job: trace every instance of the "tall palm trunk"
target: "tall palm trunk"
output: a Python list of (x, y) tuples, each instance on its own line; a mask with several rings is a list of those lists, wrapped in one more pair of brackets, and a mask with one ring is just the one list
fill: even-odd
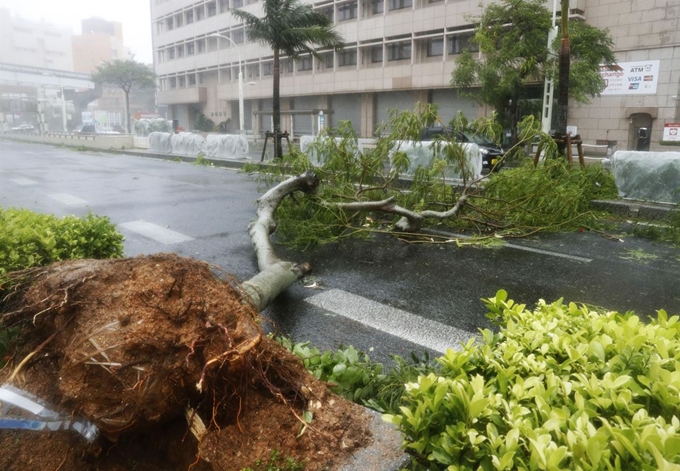
[(570, 50), (568, 24), (569, 10), (569, 0), (561, 0), (561, 41), (559, 55), (559, 71), (558, 94), (556, 129), (556, 136), (563, 139), (558, 146), (559, 155), (566, 155), (566, 137), (567, 131), (568, 109), (569, 78), (570, 66)]
[(281, 130), (280, 118), (280, 52), (279, 48), (274, 48), (273, 79), (273, 108), (272, 112), (273, 118), (273, 122), (275, 157), (282, 157), (283, 152), (280, 134)]
[(123, 89), (124, 93), (124, 108), (125, 120), (124, 122), (126, 133), (131, 134), (130, 117), (130, 110), (129, 99), (130, 89)]

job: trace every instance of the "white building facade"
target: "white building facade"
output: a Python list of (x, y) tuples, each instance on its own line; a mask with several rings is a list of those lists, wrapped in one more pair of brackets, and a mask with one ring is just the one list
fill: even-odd
[[(282, 129), (296, 135), (316, 133), (317, 117), (323, 110), (326, 126), (337, 126), (342, 119), (351, 121), (356, 132), (363, 137), (372, 137), (390, 108), (413, 109), (416, 103), (436, 103), (439, 107), (441, 120), (447, 122), (459, 111), (473, 119), (488, 113), (489, 109), (459, 95), (449, 84), (458, 54), (466, 47), (473, 30), (467, 18), (481, 13), (479, 0), (324, 0), (310, 3), (333, 20), (346, 45), (342, 52), (322, 51), (322, 59), (307, 58), (294, 62), (284, 58), (281, 64)], [(186, 129), (192, 129), (197, 116), (202, 113), (217, 123), (229, 120), (229, 129), (238, 129), (238, 69), (243, 66), (245, 129), (256, 136), (271, 128), (273, 51), (258, 43), (249, 42), (242, 23), (229, 14), (229, 9), (239, 8), (257, 15), (262, 13), (261, 0), (151, 0), (155, 68), (159, 78), (158, 104), (169, 106), (171, 117)], [(569, 122), (588, 143), (615, 143), (619, 149), (635, 147), (638, 127), (647, 126), (652, 147), (659, 147), (664, 125), (679, 120), (677, 97), (680, 85), (680, 0), (571, 0), (571, 13), (598, 27), (609, 27), (615, 39), (615, 52), (620, 62), (639, 66), (638, 62), (655, 61), (654, 89), (614, 90), (614, 80), (608, 92), (588, 106), (572, 106)]]

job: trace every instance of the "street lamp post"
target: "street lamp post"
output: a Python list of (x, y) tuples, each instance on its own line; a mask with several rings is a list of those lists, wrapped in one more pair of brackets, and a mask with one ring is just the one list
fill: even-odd
[[(218, 33), (214, 33), (209, 36), (226, 39), (236, 48), (239, 63), (238, 84), (239, 113), (239, 130), (240, 134), (245, 134), (244, 125), (244, 114), (243, 81), (243, 72), (241, 56), (238, 47), (234, 41), (229, 37), (222, 35)], [(218, 65), (218, 73), (219, 71), (219, 63)]]
[(61, 93), (62, 109), (62, 120), (63, 132), (67, 134), (67, 120), (66, 105), (66, 101), (63, 87), (61, 83), (61, 77), (59, 77), (53, 73), (42, 73), (46, 76), (50, 76), (58, 79), (59, 87)]

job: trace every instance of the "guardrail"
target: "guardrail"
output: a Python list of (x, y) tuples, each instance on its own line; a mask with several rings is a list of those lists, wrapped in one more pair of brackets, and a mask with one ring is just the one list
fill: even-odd
[(134, 148), (134, 136), (130, 134), (108, 135), (92, 135), (52, 132), (40, 134), (17, 131), (7, 131), (0, 134), (0, 137), (15, 140), (51, 144), (58, 144), (77, 147), (82, 146), (95, 149), (130, 149)]

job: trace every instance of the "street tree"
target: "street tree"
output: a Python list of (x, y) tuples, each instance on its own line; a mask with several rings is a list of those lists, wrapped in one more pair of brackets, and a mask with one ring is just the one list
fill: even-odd
[(272, 48), (274, 57), (273, 62), (273, 128), (275, 139), (275, 156), (282, 157), (282, 148), (279, 134), (281, 130), (280, 119), (280, 54), (284, 55), (291, 59), (297, 59), (306, 54), (310, 54), (316, 57), (320, 57), (312, 46), (337, 50), (342, 49), (343, 45), (342, 39), (333, 27), (331, 20), (321, 13), (312, 9), (311, 5), (303, 4), (296, 0), (265, 0), (263, 4), (264, 15), (260, 18), (250, 13), (240, 10), (233, 10), (232, 14), (245, 23), (247, 33), (249, 38)]
[[(473, 19), (475, 33), (470, 43), (479, 47), (479, 54), (466, 50), (458, 57), (456, 69), (452, 73), (451, 86), (461, 89), (461, 93), (482, 103), (495, 107), (504, 126), (510, 129), (512, 144), (517, 141), (517, 124), (521, 118), (519, 106), (520, 101), (529, 97), (530, 88), (542, 83), (546, 76), (556, 76), (558, 59), (555, 53), (562, 41), (559, 37), (549, 48), (547, 35), (552, 27), (551, 14), (545, 6), (543, 0), (503, 0), (487, 6), (479, 17)], [(565, 90), (571, 98), (580, 103), (588, 103), (590, 98), (599, 94), (605, 88), (605, 84), (599, 73), (601, 64), (612, 64), (616, 59), (611, 49), (613, 42), (608, 31), (598, 29), (581, 21), (569, 21), (568, 51), (572, 69), (562, 69), (568, 73), (569, 85)]]
[(110, 62), (105, 62), (97, 66), (96, 70), (92, 75), (92, 80), (103, 85), (108, 85), (119, 88), (124, 92), (124, 96), (125, 126), (126, 132), (131, 133), (129, 97), (132, 89), (146, 89), (155, 88), (156, 82), (155, 83), (156, 75), (151, 68), (144, 64), (138, 62), (131, 59), (125, 60), (114, 60)]

